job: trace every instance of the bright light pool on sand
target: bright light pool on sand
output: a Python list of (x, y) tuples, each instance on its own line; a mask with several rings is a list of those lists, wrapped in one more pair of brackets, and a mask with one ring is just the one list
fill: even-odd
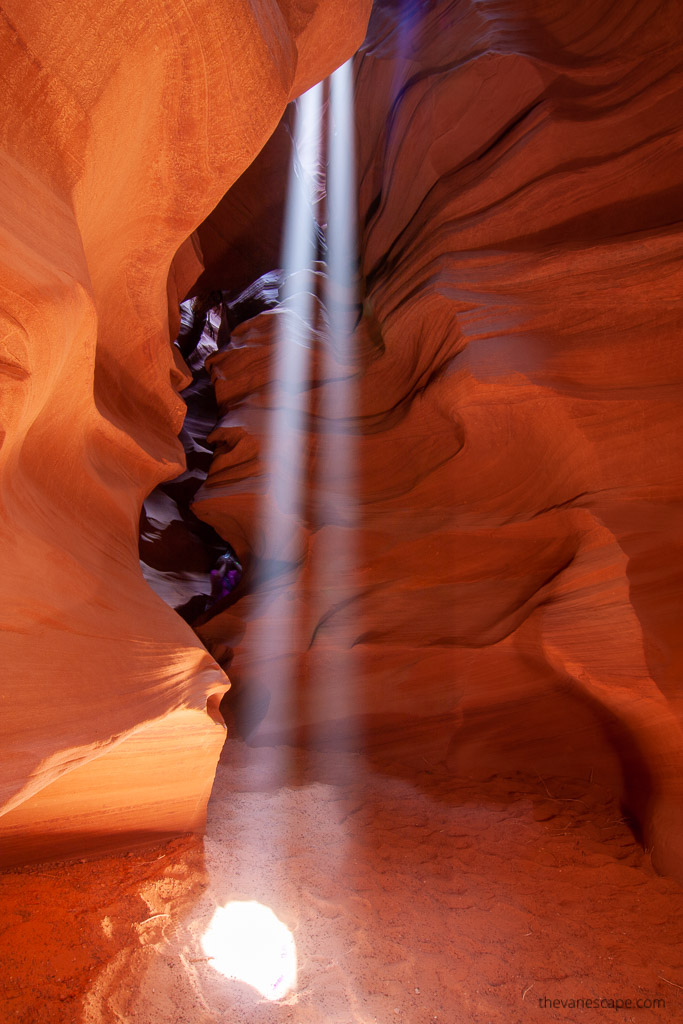
[(227, 978), (243, 982), (255, 989), (265, 998), (271, 1001), (280, 1000), (296, 987), (297, 961), (295, 942), (291, 932), (269, 907), (255, 901), (242, 902), (234, 901), (217, 909), (201, 941), (202, 947), (213, 967)]

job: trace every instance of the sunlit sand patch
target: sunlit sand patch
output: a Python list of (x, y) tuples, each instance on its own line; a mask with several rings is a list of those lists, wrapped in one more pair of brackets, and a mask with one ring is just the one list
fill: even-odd
[(262, 996), (271, 1001), (280, 1000), (296, 987), (297, 960), (295, 942), (290, 931), (271, 909), (255, 901), (243, 902), (235, 901), (217, 909), (201, 941), (202, 947), (213, 967), (227, 978), (244, 982), (258, 991)]

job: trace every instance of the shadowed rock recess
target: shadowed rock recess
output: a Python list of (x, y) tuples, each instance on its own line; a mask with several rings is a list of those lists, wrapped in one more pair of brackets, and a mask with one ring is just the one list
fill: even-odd
[[(234, 684), (221, 706), (250, 743), (347, 747), (410, 766), (444, 760), (456, 774), (478, 778), (513, 770), (601, 781), (619, 792), (659, 870), (683, 877), (683, 744), (680, 679), (683, 660), (679, 619), (683, 566), (680, 532), (683, 451), (681, 327), (683, 177), (683, 25), (675, 2), (574, 3), (513, 0), (391, 4), (379, 1), (355, 63), (361, 298), (363, 309), (354, 352), (346, 361), (331, 347), (320, 307), (310, 372), (298, 394), (285, 393), (274, 356), (278, 307), (242, 323), (209, 362), (222, 418), (211, 437), (217, 452), (193, 510), (232, 545), (246, 569), (245, 584), (229, 603), (195, 626)], [(267, 246), (259, 239), (250, 252), (237, 223), (238, 268), (229, 259), (230, 193), (201, 231), (214, 241), (211, 287), (235, 288), (245, 265), (261, 274)], [(267, 409), (297, 402), (305, 414), (300, 460), (269, 469), (265, 449)], [(277, 480), (300, 471), (308, 484), (301, 509), (277, 508)], [(265, 515), (289, 518), (289, 550), (269, 550)], [(233, 192), (235, 205), (258, 204), (258, 164)], [(275, 143), (262, 161), (263, 208), (271, 207)]]
[(187, 625), (145, 584), (137, 558), (141, 501), (161, 481), (176, 477), (184, 466), (178, 435), (186, 411), (177, 389), (190, 382), (188, 369), (169, 342), (179, 327), (178, 304), (203, 269), (190, 235), (255, 157), (277, 125), (287, 103), (348, 59), (363, 39), (370, 5), (366, 0), (248, 0), (188, 0), (180, 5), (138, 0), (100, 4), (77, 0), (64, 4), (2, 0), (0, 34), (3, 75), (0, 230), (0, 386), (2, 390), (0, 517), (3, 682), (0, 721), (0, 861), (5, 864), (124, 844), (203, 827), (205, 807), (226, 729), (216, 707), (229, 681)]

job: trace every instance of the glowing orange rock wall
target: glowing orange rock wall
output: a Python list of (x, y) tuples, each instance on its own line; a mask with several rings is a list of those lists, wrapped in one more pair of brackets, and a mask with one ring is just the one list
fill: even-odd
[[(304, 741), (314, 745), (350, 744), (415, 765), (446, 758), (456, 772), (480, 775), (516, 769), (603, 779), (621, 788), (660, 869), (683, 875), (683, 743), (680, 678), (683, 662), (679, 617), (683, 562), (679, 527), (683, 495), (681, 252), (683, 201), (682, 23), (667, 0), (621, 4), (499, 0), (494, 3), (376, 4), (367, 41), (355, 64), (362, 272), (365, 304), (356, 363), (323, 369), (321, 339), (305, 396), (287, 397), (273, 380), (274, 313), (243, 324), (212, 365), (223, 416), (213, 470), (195, 510), (234, 544), (256, 580), (270, 559), (270, 580), (198, 629), (218, 658), (229, 666), (236, 689), (224, 700), (253, 743)], [(274, 484), (264, 473), (264, 406), (294, 400), (309, 403), (303, 465), (310, 486), (293, 550), (266, 551), (258, 510)], [(353, 381), (354, 417), (326, 422), (346, 378)], [(279, 656), (290, 682), (283, 688), (264, 637), (264, 624), (286, 637)], [(353, 470), (334, 470), (334, 435), (351, 445)]]
[(267, 141), (289, 100), (348, 57), (362, 40), (370, 4), (198, 0), (176, 5), (157, 3), (22, 3), (2, 2), (0, 50), (4, 72), (0, 176), (2, 180), (0, 281), (2, 422), (0, 517), (3, 676), (0, 729), (0, 845), (5, 863), (200, 827), (225, 728), (215, 708), (229, 681), (187, 626), (145, 585), (139, 568), (137, 547), (140, 504), (152, 487), (182, 470), (182, 450), (177, 440), (185, 409), (176, 391), (189, 376), (168, 341), (178, 328), (178, 302), (203, 268), (187, 238)]

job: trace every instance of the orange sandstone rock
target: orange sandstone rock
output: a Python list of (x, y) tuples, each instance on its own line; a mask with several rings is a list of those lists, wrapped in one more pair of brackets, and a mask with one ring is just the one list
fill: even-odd
[(141, 501), (151, 489), (183, 468), (178, 433), (185, 410), (176, 390), (189, 379), (169, 344), (169, 303), (177, 319), (177, 301), (201, 268), (186, 240), (264, 145), (291, 97), (350, 56), (362, 39), (369, 7), (365, 0), (344, 4), (343, 28), (320, 47), (320, 33), (329, 33), (339, 4), (194, 0), (180, 5), (128, 2), (104, 5), (75, 0), (68, 4), (2, 2), (3, 127), (0, 157), (3, 201), (0, 213), (0, 385), (2, 389), (1, 508), (3, 681), (0, 732), (0, 842), (4, 863), (200, 827), (216, 760), (224, 738), (224, 725), (212, 707), (229, 684), (227, 678), (187, 626), (144, 584), (138, 564), (137, 537)]
[[(258, 587), (198, 629), (212, 651), (229, 668), (236, 688), (224, 701), (252, 743), (305, 742), (313, 746), (348, 745), (418, 765), (444, 759), (461, 774), (486, 775), (505, 769), (598, 778), (617, 788), (639, 822), (658, 869), (683, 877), (683, 743), (680, 678), (683, 656), (678, 618), (683, 571), (680, 542), (683, 368), (680, 313), (683, 123), (680, 100), (683, 33), (666, 0), (620, 5), (501, 0), (495, 3), (375, 4), (369, 35), (355, 65), (364, 318), (357, 333), (358, 357), (344, 366), (321, 332), (303, 390), (285, 394), (273, 356), (276, 315), (269, 312), (243, 325), (211, 364), (223, 417), (214, 435), (219, 450), (195, 510), (233, 543)], [(307, 416), (301, 461), (266, 469), (266, 410), (281, 403), (298, 403)], [(298, 472), (307, 480), (306, 500), (299, 511), (278, 507), (275, 480)], [(261, 516), (289, 521), (290, 549), (269, 550)], [(338, 417), (343, 388), (353, 395), (353, 415)]]

